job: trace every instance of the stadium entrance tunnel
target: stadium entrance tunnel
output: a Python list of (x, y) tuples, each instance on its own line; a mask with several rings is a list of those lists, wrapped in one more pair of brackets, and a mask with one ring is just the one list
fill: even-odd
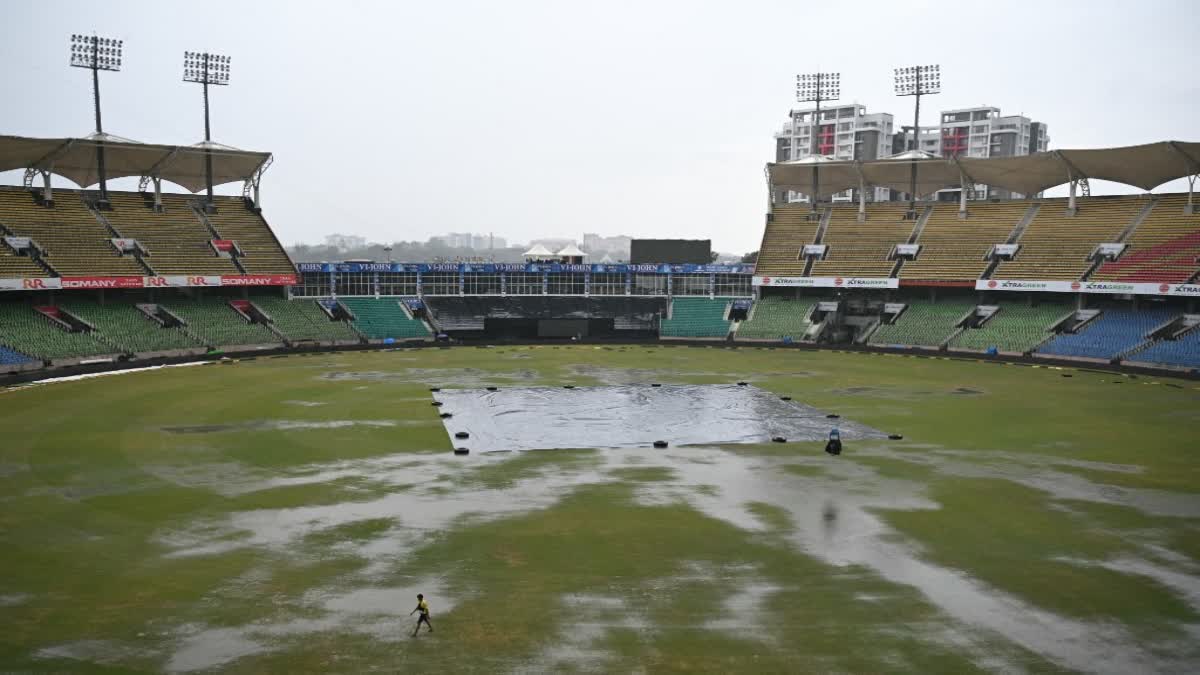
[[(468, 445), (473, 452), (592, 448), (649, 448), (657, 441), (667, 441), (671, 446), (768, 443), (775, 438), (786, 438), (788, 442), (825, 441), (832, 427), (826, 412), (795, 401), (783, 401), (776, 395), (753, 386), (725, 385), (639, 385), (620, 386), (507, 388), (496, 391), (473, 389), (445, 389), (433, 394), (442, 409), (453, 413), (453, 418), (442, 419), (449, 437), (457, 446)], [(842, 418), (836, 424), (845, 440), (886, 438), (885, 432)], [(468, 433), (470, 440), (464, 443), (462, 433)]]

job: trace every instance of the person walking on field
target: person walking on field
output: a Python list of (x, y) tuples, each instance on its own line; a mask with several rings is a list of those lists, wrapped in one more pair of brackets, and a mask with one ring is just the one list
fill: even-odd
[(420, 612), (416, 626), (413, 633), (413, 637), (416, 637), (423, 622), (428, 628), (429, 632), (433, 631), (429, 618), (430, 613), (428, 604), (424, 599), (423, 594), (417, 594), (418, 603), (416, 607), (410, 614), (410, 617), (413, 613)]

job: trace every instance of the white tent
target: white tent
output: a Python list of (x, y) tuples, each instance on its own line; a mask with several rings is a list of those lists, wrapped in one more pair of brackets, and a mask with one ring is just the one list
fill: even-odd
[(583, 257), (588, 255), (573, 244), (571, 244), (558, 251), (555, 255), (559, 257)]
[(542, 259), (553, 257), (554, 253), (541, 244), (537, 244), (524, 253), (524, 257)]

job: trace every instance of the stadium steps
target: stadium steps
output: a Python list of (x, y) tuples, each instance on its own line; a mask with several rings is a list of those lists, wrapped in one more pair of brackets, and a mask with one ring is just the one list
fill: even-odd
[(1083, 203), (1074, 215), (1068, 213), (1065, 199), (1047, 200), (1017, 241), (1022, 246), (1011, 261), (1002, 261), (996, 268), (992, 278), (1074, 281), (1081, 279), (1093, 263), (1088, 258), (1098, 244), (1111, 241), (1124, 231), (1145, 205), (1143, 197), (1135, 196), (1111, 197), (1094, 197)]
[(200, 338), (209, 347), (222, 347), (264, 345), (277, 345), (284, 342), (276, 333), (263, 324), (251, 323), (229, 305), (229, 298), (219, 297), (208, 297), (192, 299), (180, 297), (159, 303), (187, 323), (188, 332)]
[(905, 310), (893, 324), (881, 324), (870, 337), (869, 344), (878, 345), (897, 345), (939, 348), (959, 330), (958, 325), (976, 306), (973, 301), (950, 301), (934, 302), (919, 300), (910, 300)]
[[(188, 199), (188, 205), (192, 214), (204, 227), (218, 239), (227, 239), (227, 237), (223, 237), (218, 229), (214, 224), (207, 211), (207, 206), (205, 202), (193, 199)], [(244, 253), (244, 249), (240, 253), (236, 251), (230, 255), (229, 261), (236, 270), (238, 274), (247, 274), (247, 271), (240, 259)], [(239, 250), (242, 246), (238, 244)]]
[(1035, 355), (1110, 361), (1141, 346), (1146, 340), (1145, 336), (1178, 314), (1175, 310), (1158, 309), (1135, 311), (1120, 308), (1105, 308), (1099, 316), (1084, 326), (1079, 332), (1072, 334), (1061, 334), (1034, 351)]
[(776, 205), (767, 219), (759, 252), (755, 267), (755, 274), (762, 276), (802, 276), (806, 268), (806, 263), (801, 254), (804, 245), (813, 243), (820, 223), (808, 220), (809, 209), (800, 205)]
[[(0, 278), (32, 278), (54, 276), (52, 272), (41, 262), (34, 252), (30, 251), (25, 255), (20, 255), (0, 238)], [(0, 237), (14, 236), (10, 230), (0, 222)]]
[(685, 338), (718, 339), (727, 337), (731, 329), (731, 322), (725, 318), (731, 302), (729, 298), (677, 297), (672, 300), (668, 309), (668, 315), (660, 323), (660, 338)]
[(1171, 340), (1160, 340), (1149, 345), (1137, 352), (1126, 356), (1124, 362), (1135, 364), (1143, 364), (1162, 365), (1181, 368), (1200, 369), (1200, 324)]
[(315, 300), (309, 299), (290, 300), (270, 297), (255, 297), (251, 303), (271, 319), (269, 326), (275, 330), (290, 343), (309, 341), (325, 343), (361, 343), (361, 337), (347, 322), (332, 320)]
[(51, 208), (37, 204), (35, 194), (23, 189), (0, 187), (0, 220), (14, 235), (32, 238), (44, 251), (43, 260), (60, 276), (144, 276), (144, 269), (133, 257), (120, 255), (113, 246), (111, 231), (95, 218), (84, 202), (83, 193), (64, 191)]
[(742, 322), (735, 335), (736, 339), (757, 340), (782, 340), (787, 336), (797, 342), (802, 340), (812, 324), (809, 320), (810, 315), (818, 300), (807, 298), (791, 299), (769, 296), (756, 301), (747, 320)]
[(431, 332), (428, 326), (422, 321), (411, 317), (405, 308), (401, 299), (395, 298), (342, 298), (338, 300), (355, 315), (354, 325), (361, 334), (370, 339), (422, 339), (430, 337)]
[[(909, 238), (901, 243), (910, 244), (915, 243), (918, 239), (933, 210), (933, 206), (925, 206), (921, 215), (916, 221), (910, 234)], [(904, 258), (896, 257), (893, 267), (889, 275), (890, 278), (898, 278), (906, 261)]]
[(62, 308), (93, 325), (101, 336), (120, 346), (122, 350), (132, 353), (143, 353), (202, 348), (204, 343), (180, 328), (163, 327), (140, 311), (135, 305), (126, 303), (101, 304), (91, 299), (73, 298), (60, 302)]
[(33, 356), (46, 361), (56, 361), (94, 357), (117, 357), (127, 351), (113, 346), (109, 342), (98, 339), (98, 332), (69, 332), (28, 305), (22, 303), (0, 302), (0, 345), (12, 350)]
[[(1017, 243), (1030, 222), (1034, 219), (1041, 208), (1041, 204), (1035, 203), (1030, 205), (1024, 216), (1017, 224), (1004, 243), (1009, 244)], [(997, 258), (993, 258), (988, 263), (987, 267), (980, 277), (980, 279), (991, 279), (998, 265), (1003, 261)]]
[(144, 193), (110, 193), (111, 210), (104, 215), (119, 229), (123, 236), (135, 239), (148, 251), (148, 255), (141, 258), (154, 273), (161, 275), (232, 275), (240, 273), (230, 259), (219, 257), (211, 244), (213, 236), (190, 208), (180, 208), (177, 200), (165, 200), (162, 211), (154, 210), (152, 197)]
[(972, 206), (966, 219), (959, 219), (957, 204), (934, 204), (917, 240), (913, 242), (922, 245), (916, 260), (905, 262), (900, 274), (901, 279), (965, 283), (981, 278), (990, 265), (985, 256), (994, 245), (1008, 240), (1015, 228), (1030, 209), (1029, 205), (1017, 202), (981, 202)]
[[(92, 193), (84, 192), (84, 202), (90, 212), (109, 232), (113, 238), (127, 238), (96, 205), (100, 197), (99, 193)], [(154, 270), (147, 264), (140, 251), (128, 252), (117, 249), (118, 254), (127, 257), (132, 257), (140, 267), (143, 274), (154, 275)]]
[(238, 257), (237, 263), (249, 274), (296, 274), (296, 269), (283, 247), (261, 214), (247, 207), (246, 203), (241, 197), (214, 197), (218, 213), (204, 215), (215, 231), (220, 233), (220, 238), (236, 241), (244, 255)]
[(1154, 200), (1152, 209), (1142, 220), (1125, 241), (1127, 248), (1118, 260), (1104, 263), (1089, 278), (1094, 281), (1116, 281), (1154, 283), (1186, 283), (1194, 279), (1200, 271), (1200, 214), (1185, 214), (1186, 195), (1164, 195)]
[(831, 214), (826, 231), (820, 242), (828, 246), (825, 258), (812, 262), (810, 276), (888, 277), (895, 266), (895, 261), (888, 260), (896, 244), (908, 242), (915, 222), (904, 218), (908, 206), (872, 205), (866, 208), (866, 221), (859, 222), (856, 207), (831, 207), (826, 211)]
[[(1152, 196), (1134, 219), (1118, 236), (1113, 242), (1099, 242), (1102, 243), (1124, 243), (1151, 212), (1154, 208), (1158, 199)], [(1098, 271), (1100, 267), (1107, 262), (1098, 255), (1091, 263), (1088, 269), (1081, 278), (1081, 280), (1090, 280), (1093, 274)]]
[(1000, 352), (1024, 354), (1030, 352), (1050, 338), (1055, 337), (1048, 329), (1073, 310), (1069, 305), (1057, 303), (1043, 303), (1035, 306), (1001, 302), (997, 313), (979, 328), (965, 328), (949, 341), (948, 348), (976, 351), (985, 351), (993, 346)]

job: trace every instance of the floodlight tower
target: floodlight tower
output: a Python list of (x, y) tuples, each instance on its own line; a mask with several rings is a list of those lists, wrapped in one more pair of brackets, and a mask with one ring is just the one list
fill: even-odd
[(106, 173), (98, 73), (101, 70), (117, 72), (121, 70), (123, 44), (123, 40), (78, 34), (73, 34), (71, 38), (71, 66), (91, 69), (92, 75), (96, 136), (96, 149), (100, 196), (97, 206), (108, 209), (109, 203), (106, 182)]
[(183, 81), (202, 84), (203, 90), (205, 141), (205, 163), (207, 196), (206, 209), (210, 212), (214, 212), (213, 195), (213, 176), (211, 147), (207, 147), (211, 141), (209, 107), (209, 85), (228, 85), (230, 73), (230, 57), (206, 52), (185, 52)]
[[(913, 150), (920, 151), (919, 132), (920, 99), (922, 95), (936, 94), (941, 92), (940, 64), (905, 67), (894, 69), (895, 94), (899, 96), (915, 96), (915, 104), (913, 135)], [(916, 158), (914, 154), (910, 171), (910, 183), (909, 218), (916, 219), (916, 194), (917, 172)]]
[(815, 102), (815, 109), (811, 126), (811, 144), (810, 155), (813, 161), (812, 174), (812, 192), (809, 196), (812, 213), (816, 215), (817, 207), (816, 203), (819, 185), (818, 162), (819, 145), (817, 137), (817, 132), (819, 128), (820, 108), (822, 101), (833, 101), (840, 98), (840, 73), (833, 72), (827, 73), (818, 72), (797, 75), (797, 102)]

